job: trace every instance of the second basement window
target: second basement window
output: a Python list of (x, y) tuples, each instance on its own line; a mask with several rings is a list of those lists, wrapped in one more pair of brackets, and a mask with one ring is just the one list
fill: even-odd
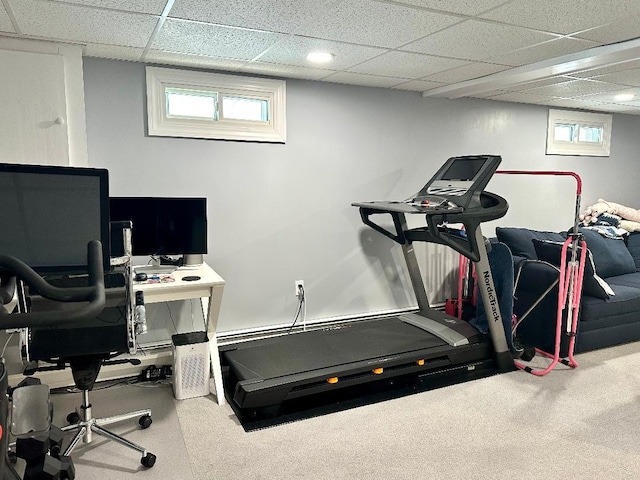
[(608, 114), (600, 114), (550, 109), (549, 112), (546, 154), (562, 155), (609, 156), (610, 150), (610, 142), (612, 123), (612, 116)]
[(161, 136), (239, 140), (284, 143), (286, 139), (285, 110), (285, 81), (275, 80), (153, 67), (147, 67), (147, 105), (149, 136)]

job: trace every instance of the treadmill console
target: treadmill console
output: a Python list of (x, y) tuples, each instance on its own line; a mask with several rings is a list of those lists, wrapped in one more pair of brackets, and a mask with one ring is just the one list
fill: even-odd
[[(445, 244), (474, 261), (478, 261), (480, 247), (474, 234), (481, 223), (499, 218), (505, 215), (508, 208), (507, 202), (502, 198), (484, 190), (501, 162), (501, 157), (496, 155), (475, 155), (449, 158), (438, 170), (434, 176), (415, 194), (405, 201), (386, 201), (356, 202), (351, 204), (360, 208), (360, 214), (363, 222), (377, 231), (400, 244), (408, 244), (414, 241), (424, 241)], [(403, 214), (423, 214), (426, 218), (426, 227), (408, 229)], [(393, 231), (374, 222), (371, 217), (378, 214), (390, 214), (394, 224)], [(464, 225), (464, 236), (446, 227), (446, 223), (460, 223)]]
[(464, 209), (477, 207), (481, 206), (480, 195), (498, 167), (502, 157), (493, 155), (478, 155), (476, 156), (465, 156), (449, 158), (429, 181), (409, 202), (414, 206), (423, 206), (427, 208), (449, 206), (456, 206)]

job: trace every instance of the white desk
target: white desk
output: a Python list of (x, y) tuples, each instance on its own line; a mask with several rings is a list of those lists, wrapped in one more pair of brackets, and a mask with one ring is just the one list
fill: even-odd
[[(174, 282), (151, 284), (133, 282), (133, 291), (144, 291), (145, 300), (147, 304), (200, 298), (209, 340), (210, 361), (216, 398), (219, 404), (224, 404), (224, 395), (216, 334), (218, 318), (225, 281), (210, 267), (206, 264), (199, 268), (178, 269), (171, 275), (175, 278)], [(103, 366), (98, 377), (98, 381), (110, 380), (130, 376), (137, 376), (143, 368), (153, 365), (172, 363), (171, 341), (169, 338), (162, 348), (156, 348), (148, 352), (142, 352), (134, 357), (141, 361), (140, 365), (122, 364)], [(74, 384), (70, 369), (37, 372), (35, 376), (51, 388), (65, 387)], [(14, 386), (24, 379), (22, 372), (23, 367), (18, 347), (14, 356), (8, 359), (15, 368), (10, 368), (9, 383)], [(193, 281), (185, 281), (181, 279), (186, 276), (200, 276), (201, 280)], [(126, 354), (122, 357), (131, 356)]]
[[(172, 273), (175, 282), (153, 283), (133, 282), (133, 292), (140, 291), (144, 293), (145, 304), (149, 304), (200, 298), (202, 311), (209, 340), (210, 364), (213, 377), (216, 399), (220, 405), (224, 404), (224, 395), (222, 379), (222, 374), (216, 337), (218, 318), (225, 282), (208, 264), (204, 264), (199, 268), (181, 268)], [(200, 280), (190, 281), (182, 280), (188, 276), (199, 276)]]

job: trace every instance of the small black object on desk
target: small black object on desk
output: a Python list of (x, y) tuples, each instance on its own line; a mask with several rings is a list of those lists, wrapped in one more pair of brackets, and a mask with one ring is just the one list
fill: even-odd
[(136, 273), (134, 280), (140, 282), (145, 281), (148, 279), (148, 275), (147, 274), (143, 272)]
[(201, 278), (202, 277), (193, 275), (194, 276), (186, 276), (181, 279), (184, 281), (197, 281), (201, 279)]

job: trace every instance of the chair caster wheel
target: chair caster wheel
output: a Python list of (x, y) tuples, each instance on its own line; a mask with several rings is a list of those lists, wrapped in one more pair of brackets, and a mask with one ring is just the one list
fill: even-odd
[(147, 453), (146, 455), (141, 458), (141, 464), (145, 467), (149, 468), (153, 467), (156, 461), (156, 457), (155, 455), (151, 453)]
[(73, 412), (69, 414), (68, 414), (66, 418), (67, 422), (70, 424), (76, 424), (80, 421), (80, 417), (78, 413), (77, 412)]
[(138, 422), (142, 429), (146, 429), (147, 428), (151, 425), (153, 421), (150, 415), (145, 415), (141, 417), (140, 417)]

